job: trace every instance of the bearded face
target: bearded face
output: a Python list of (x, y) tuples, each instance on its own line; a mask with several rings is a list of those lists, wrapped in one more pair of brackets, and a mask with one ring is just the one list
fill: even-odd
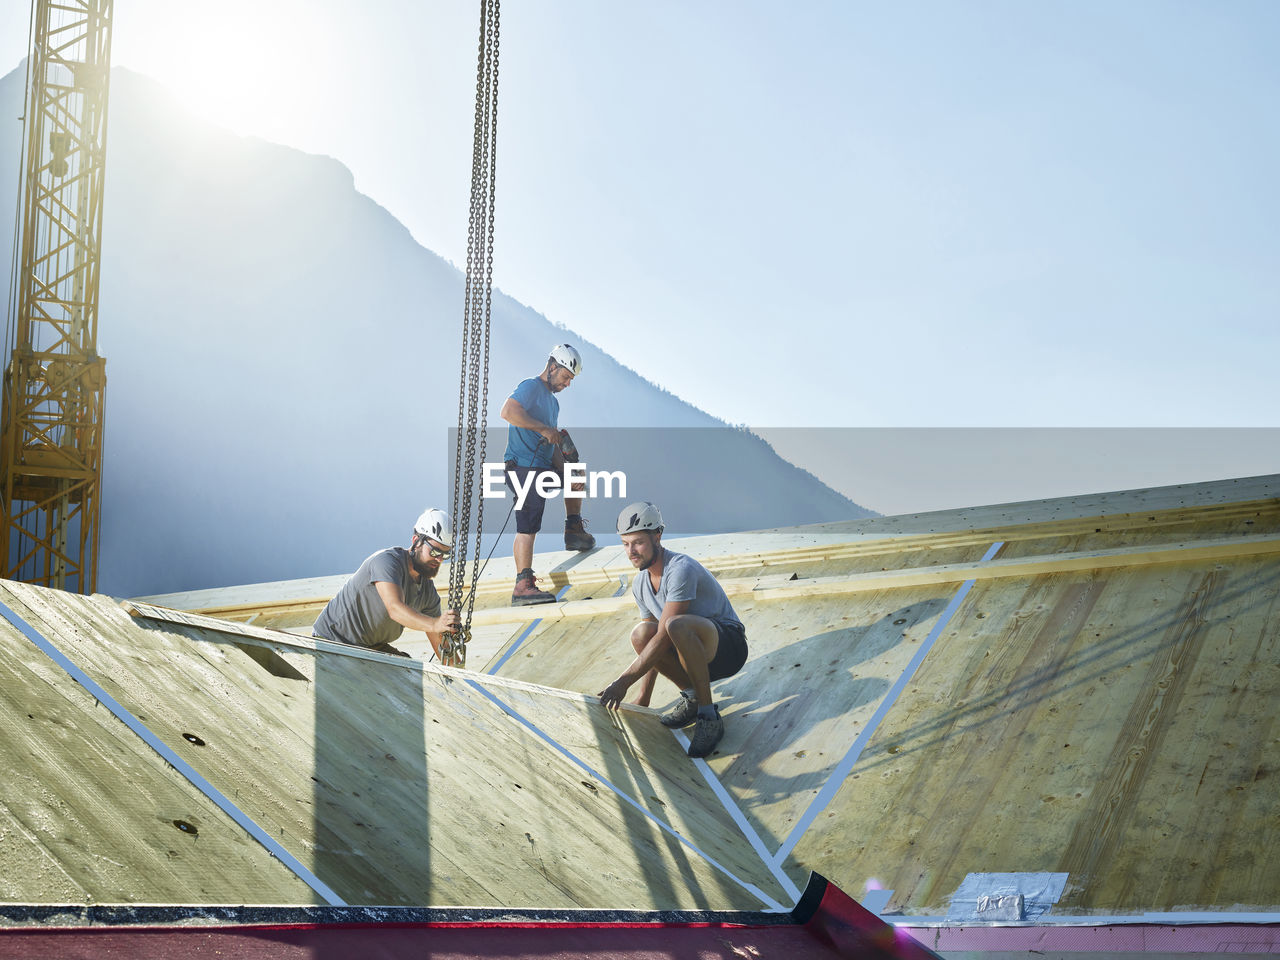
[(625, 534), (621, 537), (625, 551), (629, 560), (637, 570), (643, 571), (649, 569), (658, 557), (660, 549), (660, 535), (650, 531), (641, 531), (633, 533)]

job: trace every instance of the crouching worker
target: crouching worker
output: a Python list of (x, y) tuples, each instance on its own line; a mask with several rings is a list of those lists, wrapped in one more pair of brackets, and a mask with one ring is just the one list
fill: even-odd
[(432, 581), (453, 546), (448, 516), (440, 509), (427, 509), (415, 523), (410, 548), (392, 547), (380, 551), (367, 558), (322, 611), (313, 628), (315, 637), (403, 656), (407, 654), (391, 645), (406, 627), (425, 632), (438, 658), (444, 633), (457, 629), (460, 620), (456, 610), (448, 609), (442, 615), (440, 597)]
[(616, 710), (631, 686), (641, 683), (635, 704), (648, 707), (659, 672), (682, 691), (674, 708), (661, 716), (661, 723), (673, 728), (696, 724), (688, 751), (689, 757), (707, 757), (724, 734), (723, 722), (712, 699), (711, 682), (737, 674), (748, 656), (745, 630), (716, 578), (693, 558), (661, 547), (663, 521), (658, 507), (647, 501), (629, 504), (618, 518), (617, 528), (631, 564), (638, 570), (631, 593), (644, 618), (631, 632), (631, 643), (637, 655), (630, 667), (598, 695), (605, 706)]

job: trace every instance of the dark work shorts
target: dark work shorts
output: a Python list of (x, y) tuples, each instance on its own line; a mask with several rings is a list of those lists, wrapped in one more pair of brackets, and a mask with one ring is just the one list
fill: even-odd
[(714, 681), (732, 676), (738, 672), (744, 664), (748, 654), (745, 629), (739, 622), (712, 620), (716, 627), (719, 639), (715, 656), (708, 666), (710, 680)]
[(527, 478), (532, 473), (536, 476), (529, 486), (523, 508), (515, 510), (516, 524), (516, 532), (522, 534), (535, 534), (540, 531), (546, 500), (536, 492), (537, 473), (549, 473), (561, 480), (560, 474), (551, 468), (526, 467), (518, 466), (509, 460), (505, 465), (505, 482), (513, 497), (517, 497), (516, 488), (512, 481), (513, 473), (523, 487)]

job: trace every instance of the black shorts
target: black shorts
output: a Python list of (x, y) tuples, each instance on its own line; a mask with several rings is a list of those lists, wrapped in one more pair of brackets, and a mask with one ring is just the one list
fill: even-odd
[[(513, 474), (523, 488), (527, 482), (528, 487), (523, 507), (515, 510), (516, 524), (516, 532), (522, 534), (537, 534), (540, 530), (546, 501), (537, 491), (537, 474), (548, 473), (557, 478), (557, 490), (561, 479), (561, 474), (549, 467), (526, 467), (518, 466), (509, 460), (505, 465), (505, 481), (513, 496), (519, 498), (512, 480)], [(527, 480), (530, 474), (535, 475), (531, 482)]]
[(739, 622), (712, 620), (716, 627), (719, 639), (716, 654), (708, 666), (710, 680), (714, 681), (732, 676), (738, 672), (744, 664), (748, 654), (745, 629)]

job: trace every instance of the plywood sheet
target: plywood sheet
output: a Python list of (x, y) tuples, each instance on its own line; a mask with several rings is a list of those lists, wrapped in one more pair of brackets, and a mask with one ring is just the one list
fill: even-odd
[[(655, 722), (653, 717), (624, 711), (613, 715), (591, 698), (573, 699), (585, 723), (560, 735), (560, 745), (591, 765), (592, 776), (581, 782), (588, 800), (601, 796), (607, 788), (631, 799), (633, 808), (626, 821), (628, 843), (638, 851), (653, 850), (651, 883), (664, 888), (671, 886), (670, 895), (682, 891), (691, 906), (706, 907), (723, 898), (743, 899), (736, 879), (754, 880), (773, 901), (791, 902), (742, 836), (729, 810), (708, 791), (705, 778), (669, 731)], [(563, 706), (537, 689), (495, 685), (493, 694), (539, 730), (551, 732), (563, 727)], [(708, 877), (690, 850), (696, 849), (707, 859), (724, 869)], [(562, 802), (541, 808), (545, 817), (561, 818), (566, 814)], [(673, 871), (684, 877), (704, 877), (690, 888), (667, 873)], [(676, 836), (686, 838), (688, 844), (676, 842)]]
[(1093, 550), (1109, 550), (1118, 548), (1250, 537), (1280, 532), (1280, 504), (1265, 502), (1260, 504), (1234, 505), (1229, 509), (1191, 513), (1178, 510), (1176, 517), (1154, 514), (1124, 523), (1101, 521), (1084, 528), (1048, 528), (1033, 527), (1008, 531), (1006, 548), (1001, 551), (1001, 557), (1010, 558)]
[(633, 606), (621, 609), (603, 616), (580, 618), (548, 619), (538, 622), (516, 652), (498, 671), (498, 675), (584, 693), (596, 693), (617, 677), (634, 659), (635, 653), (628, 637), (639, 618)]
[[(148, 747), (8, 622), (0, 622), (0, 721), (6, 733), (0, 740), (0, 899), (12, 902), (314, 903), (319, 901), (311, 890)], [(77, 598), (80, 617), (41, 601), (54, 592), (0, 584), (0, 599), (28, 623), (73, 655), (110, 634), (123, 635), (109, 624), (109, 608)]]
[[(741, 853), (738, 828), (693, 771), (669, 732), (648, 712), (615, 717), (592, 700), (388, 656), (277, 635), (249, 626), (202, 627), (200, 618), (131, 617), (116, 605), (28, 587), (14, 587), (33, 626), (67, 646), (67, 653), (104, 688), (347, 902), (369, 904), (583, 907), (757, 909), (779, 905), (785, 894), (766, 866)], [(184, 890), (151, 882), (151, 872), (121, 859), (124, 889), (103, 887), (87, 869), (99, 858), (120, 859), (110, 829), (76, 851), (53, 849), (56, 864), (74, 860), (86, 899), (208, 902), (216, 885)], [(139, 806), (127, 791), (104, 795), (64, 781), (56, 795), (105, 821)], [(42, 866), (19, 885), (22, 900), (67, 899), (66, 883), (37, 889), (50, 870)], [(129, 781), (131, 770), (115, 771), (108, 757), (100, 762), (115, 781)], [(241, 845), (268, 861), (251, 840), (240, 836)], [(234, 878), (235, 856), (220, 868)], [(312, 902), (306, 887), (293, 901)]]
[(1278, 691), (1277, 566), (1273, 559), (1039, 577), (975, 586), (940, 643), (887, 718), (829, 808), (795, 849), (804, 862), (829, 864), (832, 879), (854, 891), (873, 878), (896, 892), (889, 906), (910, 913), (945, 913), (950, 895), (970, 872), (1067, 872), (1070, 880), (1057, 912), (1111, 914), (1212, 907), (1273, 910), (1280, 901), (1280, 874), (1259, 865), (1276, 859), (1269, 838), (1277, 813), (1273, 785), (1265, 783), (1278, 742), (1268, 706)]
[(717, 684), (716, 693), (726, 717), (726, 738), (711, 765), (745, 810), (770, 850), (779, 850), (836, 769), (942, 615), (950, 595), (932, 588), (860, 596), (855, 603), (841, 598), (748, 604), (740, 612), (749, 624), (750, 668)]
[[(670, 542), (718, 572), (747, 627), (751, 656), (741, 674), (716, 685), (727, 735), (706, 765), (692, 763), (648, 711), (609, 715), (591, 697), (631, 661), (632, 604), (608, 599), (635, 573), (607, 536), (592, 554), (541, 553), (534, 564), (555, 590), (567, 586), (567, 604), (509, 609), (510, 571), (494, 560), (478, 590), (470, 671), (448, 671), (249, 627), (110, 621), (81, 652), (124, 699), (171, 731), (212, 730), (196, 759), (358, 902), (749, 908), (787, 897), (812, 868), (857, 896), (869, 880), (894, 890), (889, 909), (938, 917), (967, 873), (1062, 872), (1070, 877), (1056, 915), (1181, 910), (1280, 910), (1279, 802), (1280, 730), (1271, 718), (1279, 686), (1280, 478), (1266, 477)], [(231, 615), (298, 628), (318, 605), (315, 581), (169, 599), (196, 608), (215, 599)], [(72, 633), (95, 637), (99, 614), (69, 606)], [(653, 705), (668, 703), (675, 692), (660, 679)], [(407, 634), (403, 644), (425, 653), (425, 638)], [(995, 541), (1005, 544), (994, 561), (980, 559)]]

